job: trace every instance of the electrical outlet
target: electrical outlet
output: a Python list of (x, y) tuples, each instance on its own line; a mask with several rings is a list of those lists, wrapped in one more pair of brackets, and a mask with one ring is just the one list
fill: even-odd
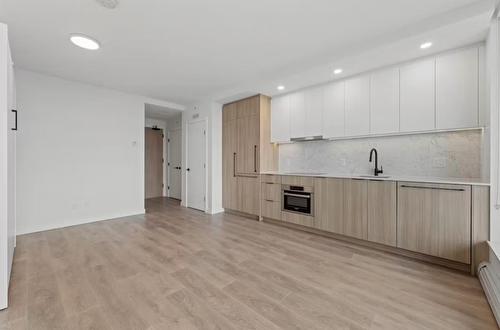
[(342, 165), (342, 166), (346, 166), (346, 160), (347, 159), (344, 158), (340, 159), (340, 161)]
[(447, 163), (447, 159), (444, 157), (435, 157), (437, 158), (433, 158), (433, 162), (432, 164), (433, 168), (445, 168)]

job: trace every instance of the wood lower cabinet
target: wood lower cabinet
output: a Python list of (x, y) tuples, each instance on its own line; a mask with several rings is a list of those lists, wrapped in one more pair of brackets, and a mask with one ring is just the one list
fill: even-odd
[[(233, 137), (237, 135), (236, 111), (234, 109), (234, 119), (229, 119), (224, 123), (222, 132), (223, 136), (223, 189), (222, 187), (223, 204), (224, 208), (239, 210), (238, 182), (238, 178), (236, 174), (236, 156), (237, 146), (236, 144), (237, 140)], [(230, 118), (228, 114), (228, 110), (223, 113)]]
[(367, 211), (368, 185), (366, 180), (348, 179), (344, 179), (344, 205), (343, 209), (344, 213), (343, 220), (343, 234), (348, 236), (366, 240), (368, 236), (367, 224), (368, 216)]
[(409, 250), (460, 262), (465, 263), (470, 263), (471, 235), (471, 186), (451, 185), (423, 184), (400, 182), (398, 188), (398, 233), (397, 237), (398, 247)]
[(263, 217), (277, 220), (281, 220), (281, 176), (263, 175), (261, 179), (261, 216)]
[(238, 177), (238, 195), (239, 201), (237, 210), (249, 214), (259, 216), (260, 212), (260, 181), (258, 177)]
[(397, 245), (397, 235), (396, 231), (397, 223), (397, 186), (396, 182), (390, 181), (367, 181), (367, 193), (368, 197), (367, 208), (367, 221), (368, 225), (367, 232), (367, 239), (370, 241), (386, 245), (395, 246)]
[(315, 209), (314, 219), (315, 217), (314, 226), (317, 229), (339, 234), (344, 234), (344, 222), (343, 218), (344, 214), (344, 179), (326, 178), (314, 178), (314, 185)]

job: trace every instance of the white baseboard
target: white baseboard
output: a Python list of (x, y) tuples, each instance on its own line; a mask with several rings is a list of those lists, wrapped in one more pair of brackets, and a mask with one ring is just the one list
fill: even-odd
[(209, 212), (206, 212), (212, 215), (214, 214), (223, 213), (224, 211), (224, 209), (222, 208), (219, 208), (215, 209), (209, 210)]
[(500, 326), (500, 261), (499, 257), (495, 252), (491, 244), (490, 245), (489, 262), (484, 262), (480, 264), (478, 272), (478, 276), (484, 291), (493, 313), (496, 319), (498, 325)]
[(145, 214), (145, 209), (140, 209), (140, 210), (111, 214), (103, 216), (98, 216), (84, 219), (72, 220), (71, 222), (67, 222), (61, 221), (60, 223), (44, 224), (31, 228), (19, 231), (16, 234), (17, 236), (27, 234), (56, 229), (69, 227), (95, 222), (125, 217)]

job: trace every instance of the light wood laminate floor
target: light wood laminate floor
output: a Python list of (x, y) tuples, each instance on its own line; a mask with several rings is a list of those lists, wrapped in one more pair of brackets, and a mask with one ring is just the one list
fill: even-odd
[(15, 257), (10, 294), (11, 308), (0, 313), (0, 329), (309, 329), (497, 329), (478, 280), (466, 274), (306, 233), (226, 214), (212, 216), (178, 206), (176, 202), (164, 198), (147, 201), (147, 214), (20, 236)]

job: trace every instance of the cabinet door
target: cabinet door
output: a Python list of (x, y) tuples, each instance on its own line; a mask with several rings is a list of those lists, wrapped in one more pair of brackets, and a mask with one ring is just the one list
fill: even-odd
[(314, 178), (314, 196), (315, 200), (314, 219), (315, 228), (326, 231), (341, 234), (344, 232), (343, 223), (344, 192), (343, 179), (327, 178)]
[(446, 185), (435, 191), (434, 203), (437, 210), (435, 222), (438, 222), (439, 241), (438, 250), (438, 256), (444, 258), (464, 263), (470, 263), (471, 235), (471, 190), (470, 186), (452, 186)]
[(302, 92), (297, 92), (289, 94), (290, 110), (290, 137), (295, 138), (306, 137), (305, 128), (305, 122), (306, 118), (305, 114), (305, 110), (304, 93)]
[(370, 91), (370, 133), (375, 134), (394, 133), (399, 131), (399, 68), (392, 68), (386, 70), (378, 71), (371, 74)]
[(435, 126), (435, 59), (429, 59), (407, 65), (400, 68), (400, 131), (404, 132), (434, 130)]
[(417, 185), (410, 183), (400, 183), (398, 189), (398, 226), (397, 241), (398, 247), (409, 250), (435, 256), (438, 255), (438, 224), (435, 220), (435, 211), (433, 208), (433, 189), (412, 188)]
[(224, 123), (230, 121), (236, 120), (237, 116), (237, 103), (229, 103), (231, 104), (224, 105), (223, 108), (223, 121)]
[(470, 186), (449, 185), (438, 185), (406, 183), (399, 183), (398, 204), (398, 247), (464, 263), (470, 263), (471, 235), (471, 191)]
[(345, 136), (360, 136), (369, 134), (369, 124), (370, 80), (368, 75), (348, 79), (345, 83)]
[(238, 177), (239, 201), (239, 206), (238, 210), (245, 213), (255, 215), (260, 215), (260, 182), (258, 177)]
[[(239, 210), (239, 198), (238, 181), (236, 175), (236, 162), (237, 140), (238, 133), (237, 130), (237, 120), (231, 120), (223, 123), (223, 147), (222, 151), (223, 155), (223, 191), (222, 189), (223, 197), (223, 207), (234, 210)], [(223, 113), (227, 110), (224, 108)]]
[(238, 134), (237, 143), (237, 153), (236, 158), (237, 170), (237, 174), (255, 174), (259, 173), (259, 157), (260, 117), (256, 115), (246, 117), (237, 119), (237, 130)]
[(344, 235), (361, 239), (367, 239), (367, 181), (365, 180), (346, 179), (344, 182), (344, 213), (343, 222)]
[(290, 138), (290, 99), (288, 95), (273, 97), (271, 102), (271, 142), (276, 143), (285, 142), (289, 142)]
[(345, 134), (345, 81), (330, 84), (325, 87), (323, 93), (324, 102), (323, 111), (323, 134), (325, 138), (343, 137)]
[(396, 195), (397, 187), (396, 182), (386, 181), (368, 181), (368, 209), (367, 213), (368, 219), (368, 240), (374, 242), (392, 246), (396, 246), (396, 216), (397, 204)]
[(478, 125), (478, 51), (477, 47), (448, 54), (437, 57), (436, 62), (436, 128), (441, 129), (474, 127)]
[(323, 135), (322, 126), (323, 128), (323, 87), (315, 87), (305, 91), (304, 101), (305, 105), (305, 136), (319, 136)]

